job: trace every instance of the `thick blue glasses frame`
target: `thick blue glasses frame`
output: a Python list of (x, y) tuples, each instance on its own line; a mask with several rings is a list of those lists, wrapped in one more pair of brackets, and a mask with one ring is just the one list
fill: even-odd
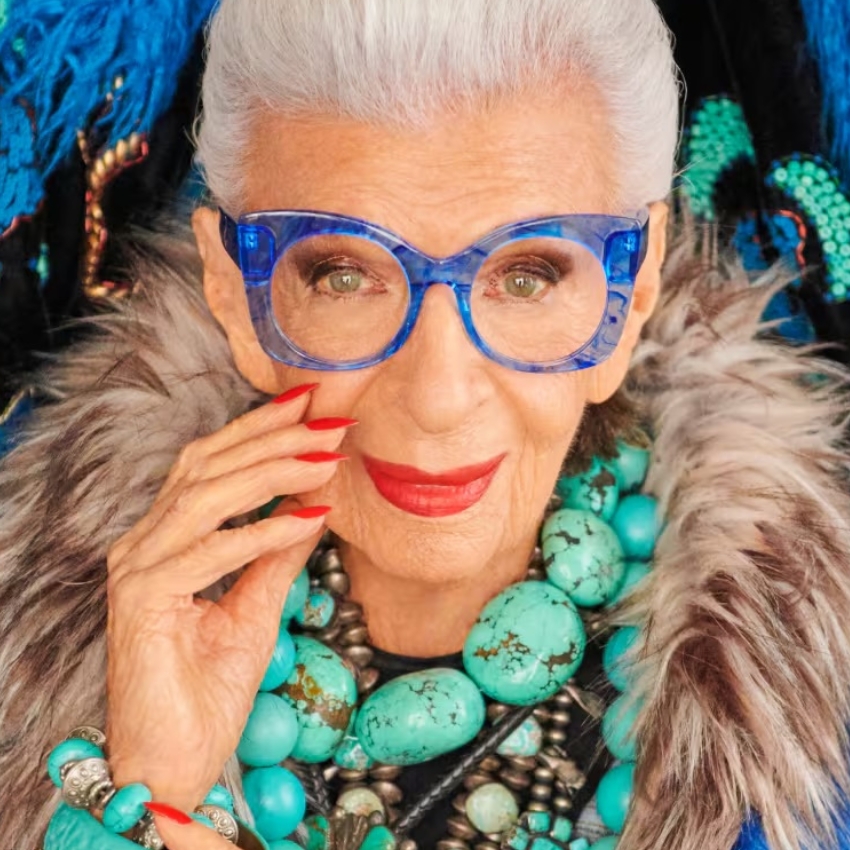
[[(427, 288), (442, 283), (454, 291), (463, 325), (470, 340), (486, 357), (508, 368), (525, 372), (568, 372), (595, 366), (610, 356), (619, 341), (628, 312), (636, 276), (646, 256), (650, 213), (645, 207), (632, 217), (595, 214), (571, 214), (527, 220), (502, 226), (455, 255), (443, 259), (425, 255), (392, 231), (358, 218), (315, 211), (282, 210), (253, 212), (241, 216), (237, 222), (220, 209), (220, 233), (225, 249), (242, 272), (252, 321), (260, 343), (269, 356), (285, 364), (313, 370), (337, 371), (365, 368), (386, 360), (403, 346), (415, 325)], [(409, 309), (399, 332), (383, 349), (370, 357), (346, 361), (325, 361), (309, 355), (287, 338), (277, 323), (272, 304), (271, 282), (275, 265), (284, 252), (304, 238), (321, 235), (343, 235), (364, 238), (377, 243), (394, 256), (406, 274), (410, 292)], [(476, 274), (492, 251), (518, 239), (539, 238), (565, 238), (583, 245), (599, 259), (607, 280), (607, 303), (602, 317), (592, 337), (572, 354), (558, 360), (540, 363), (516, 360), (496, 352), (481, 338), (473, 322), (469, 297)]]

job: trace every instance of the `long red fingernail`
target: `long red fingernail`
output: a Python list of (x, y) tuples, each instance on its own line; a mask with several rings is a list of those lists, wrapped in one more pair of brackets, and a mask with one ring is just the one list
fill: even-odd
[(192, 823), (192, 819), (185, 813), (167, 804), (154, 802), (145, 802), (145, 807), (154, 814), (158, 814), (182, 825)]
[(319, 383), (306, 383), (292, 388), (284, 392), (271, 401), (275, 404), (281, 404), (292, 400), (314, 390), (319, 387)]
[(302, 508), (293, 511), (288, 515), (300, 518), (309, 519), (320, 517), (325, 515), (331, 511), (331, 507), (318, 505)]
[(305, 426), (312, 431), (318, 431), (331, 430), (349, 427), (358, 424), (358, 420), (342, 417), (327, 417), (325, 418), (319, 418), (305, 423)]
[(348, 458), (348, 455), (327, 451), (316, 451), (302, 454), (295, 456), (296, 460), (312, 463), (320, 463), (344, 460)]

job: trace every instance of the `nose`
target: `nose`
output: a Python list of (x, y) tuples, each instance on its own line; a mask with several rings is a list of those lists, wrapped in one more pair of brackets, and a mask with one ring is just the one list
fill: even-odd
[(452, 288), (445, 284), (436, 284), (427, 288), (416, 324), (403, 348), (390, 360), (398, 383), (397, 392), (409, 414), (424, 433), (434, 434), (460, 430), (475, 416), (487, 393), (486, 360), (466, 335)]

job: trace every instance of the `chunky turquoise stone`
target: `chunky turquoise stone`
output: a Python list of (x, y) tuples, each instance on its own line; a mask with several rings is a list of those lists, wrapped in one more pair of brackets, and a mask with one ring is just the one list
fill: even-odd
[(360, 850), (395, 850), (397, 843), (397, 839), (391, 830), (385, 826), (381, 825), (371, 827), (360, 847)]
[(104, 827), (114, 833), (122, 833), (127, 831), (140, 821), (147, 812), (144, 803), (152, 801), (152, 792), (146, 785), (139, 783), (132, 783), (118, 789), (115, 794), (109, 801), (104, 810), (102, 820)]
[(543, 732), (539, 722), (533, 717), (528, 717), (497, 749), (497, 753), (504, 756), (525, 757), (537, 755), (542, 745)]
[(617, 442), (618, 455), (608, 462), (617, 478), (621, 493), (626, 494), (639, 488), (645, 481), (650, 459), (650, 452), (646, 449), (641, 448), (621, 441)]
[(568, 846), (568, 850), (589, 850), (590, 845), (588, 840), (584, 837), (573, 840)]
[(478, 734), (485, 720), (485, 704), (480, 692), (470, 679), (458, 670), (435, 668), (401, 676), (378, 688), (361, 706), (355, 724), (356, 735), (366, 752), (378, 762), (395, 765), (409, 765), (424, 762), (465, 745)]
[(309, 575), (306, 567), (298, 574), (289, 591), (282, 614), (282, 623), (287, 624), (306, 603), (310, 589)]
[(57, 787), (62, 787), (62, 780), (60, 774), (61, 767), (72, 761), (78, 761), (89, 758), (104, 758), (103, 750), (94, 744), (82, 738), (72, 738), (61, 742), (49, 753), (47, 761), (47, 769), (50, 778)]
[(560, 846), (546, 836), (535, 837), (531, 845), (531, 850), (561, 850)]
[(515, 826), (502, 837), (502, 846), (515, 850), (527, 850), (531, 837), (528, 831), (519, 826)]
[(607, 708), (602, 721), (602, 733), (607, 747), (613, 756), (620, 761), (634, 761), (636, 756), (636, 741), (633, 731), (640, 708), (640, 703), (623, 693)]
[(325, 850), (328, 846), (330, 831), (330, 827), (328, 819), (322, 815), (314, 815), (305, 819), (304, 824), (307, 831), (307, 841), (305, 850)]
[(603, 651), (603, 668), (611, 684), (618, 690), (622, 692), (628, 688), (631, 664), (626, 661), (624, 656), (635, 646), (640, 635), (639, 628), (628, 626), (616, 630), (608, 640)]
[(281, 696), (295, 708), (299, 726), (299, 734), (292, 754), (296, 759), (310, 763), (317, 763), (330, 759), (345, 735), (357, 698), (357, 690), (354, 678), (336, 653), (315, 639), (297, 635), (294, 639), (296, 650), (296, 664), (294, 670), (280, 690)]
[(556, 492), (563, 498), (563, 507), (573, 509), (590, 511), (605, 521), (609, 521), (615, 512), (620, 496), (619, 485), (615, 474), (607, 463), (594, 457), (588, 470), (578, 475), (560, 478), (556, 485)]
[(659, 520), (656, 500), (652, 497), (644, 494), (633, 494), (622, 499), (611, 522), (627, 558), (642, 561), (648, 561), (653, 553), (659, 529)]
[(286, 629), (286, 625), (282, 622), (269, 665), (259, 687), (259, 691), (272, 691), (281, 686), (291, 674), (295, 666), (295, 647), (293, 639)]
[(556, 817), (554, 824), (551, 830), (551, 837), (558, 841), (567, 842), (571, 838), (574, 827), (572, 821), (564, 817)]
[(488, 603), (467, 637), (463, 654), (466, 670), (486, 694), (507, 704), (528, 705), (549, 698), (564, 684), (580, 665), (586, 645), (584, 626), (576, 608), (566, 594), (546, 582), (525, 582), (509, 587)]
[(637, 561), (627, 561), (626, 564), (624, 578), (619, 590), (609, 602), (610, 606), (624, 601), (651, 572), (651, 566), (645, 562)]
[(541, 536), (542, 553), (549, 581), (565, 592), (577, 606), (591, 607), (605, 603), (618, 592), (625, 574), (625, 559), (618, 537), (610, 526), (591, 512), (566, 508), (555, 512), (543, 524)]
[(517, 802), (513, 795), (503, 784), (493, 782), (482, 785), (472, 791), (466, 799), (465, 812), (471, 824), (483, 834), (496, 834), (504, 832), (511, 828), (517, 821), (519, 816), (519, 810)]
[(332, 621), (335, 610), (335, 602), (332, 594), (324, 588), (315, 588), (309, 592), (306, 602), (295, 614), (295, 619), (302, 627), (317, 630), (325, 628)]
[(532, 833), (547, 833), (551, 830), (552, 824), (551, 814), (545, 812), (530, 812), (526, 814), (526, 820), (528, 828)]
[(238, 758), (245, 764), (251, 767), (263, 767), (278, 764), (291, 754), (296, 744), (299, 733), (299, 725), (296, 711), (291, 704), (275, 694), (261, 692), (256, 695), (253, 707), (246, 724), (236, 751)]
[(285, 839), (281, 839), (275, 841), (269, 842), (268, 846), (269, 850), (305, 850), (300, 845), (295, 842)]
[(374, 761), (363, 748), (358, 738), (354, 735), (347, 734), (339, 746), (334, 754), (334, 761), (339, 767), (349, 770), (367, 770), (374, 765)]
[(622, 832), (631, 800), (633, 788), (634, 763), (624, 763), (613, 768), (604, 775), (599, 784), (597, 791), (597, 810), (602, 821), (608, 829), (615, 833)]
[(234, 811), (234, 802), (232, 794), (222, 785), (216, 783), (205, 797), (203, 803), (206, 805), (212, 805), (226, 810), (232, 814)]
[(264, 839), (271, 841), (284, 838), (295, 830), (304, 816), (306, 809), (306, 799), (303, 787), (297, 778), (291, 772), (280, 766), (274, 766), (250, 770), (243, 776), (243, 788), (246, 801), (255, 819), (256, 828)]
[(486, 605), (467, 637), (463, 651), (464, 668), (481, 690), (493, 699), (512, 705), (527, 705), (539, 702), (554, 695), (579, 666), (583, 657), (586, 641), (584, 626), (575, 606), (563, 592), (546, 582), (528, 581), (508, 587)]
[(591, 847), (590, 850), (616, 850), (618, 840), (618, 836), (607, 836), (595, 842)]

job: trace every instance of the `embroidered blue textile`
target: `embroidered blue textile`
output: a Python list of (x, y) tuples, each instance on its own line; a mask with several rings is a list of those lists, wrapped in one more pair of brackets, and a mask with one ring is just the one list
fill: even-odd
[[(30, 0), (17, 0), (5, 6), (7, 21), (0, 33), (0, 234), (18, 216), (32, 214), (43, 196), (43, 180), (75, 148), (77, 131), (94, 125), (102, 135), (105, 146), (110, 147), (133, 132), (147, 133), (172, 100), (180, 73), (211, 10), (215, 0)], [(105, 109), (109, 92), (116, 94), (110, 109)]]

